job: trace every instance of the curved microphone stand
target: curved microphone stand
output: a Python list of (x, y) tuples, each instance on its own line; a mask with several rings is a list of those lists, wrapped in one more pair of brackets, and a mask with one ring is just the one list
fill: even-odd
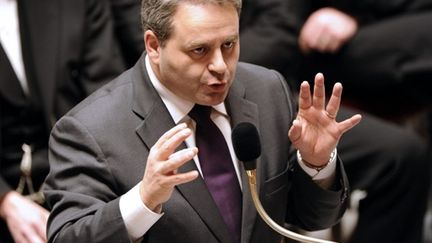
[(256, 159), (261, 155), (261, 145), (258, 132), (256, 128), (253, 124), (246, 122), (241, 122), (232, 130), (232, 139), (233, 145), (237, 158), (244, 163), (244, 166), (249, 180), (249, 185), (254, 205), (262, 219), (275, 231), (280, 234), (291, 239), (307, 243), (336, 243), (334, 242), (315, 238), (309, 237), (290, 231), (279, 225), (274, 221), (271, 218), (264, 209), (259, 199), (256, 187)]
[(267, 214), (262, 205), (259, 198), (256, 187), (256, 169), (252, 170), (246, 170), (248, 177), (249, 185), (254, 205), (262, 219), (274, 230), (280, 234), (291, 239), (307, 243), (336, 243), (334, 242), (305, 236), (288, 230), (281, 226), (271, 219), (271, 217)]

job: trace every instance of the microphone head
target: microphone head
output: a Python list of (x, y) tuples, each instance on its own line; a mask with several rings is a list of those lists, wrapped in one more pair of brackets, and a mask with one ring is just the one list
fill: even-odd
[(239, 124), (233, 129), (232, 134), (232, 140), (235, 153), (238, 159), (244, 163), (246, 170), (254, 170), (256, 167), (256, 159), (260, 156), (261, 152), (261, 147), (259, 135), (257, 130), (255, 126), (250, 123), (244, 122)]

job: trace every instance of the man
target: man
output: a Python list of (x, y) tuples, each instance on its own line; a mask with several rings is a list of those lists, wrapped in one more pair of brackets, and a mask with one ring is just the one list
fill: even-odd
[[(348, 187), (342, 164), (336, 157), (336, 145), (341, 135), (360, 122), (360, 115), (353, 116), (341, 122), (336, 122), (342, 89), (340, 84), (335, 85), (329, 103), (325, 105), (324, 77), (317, 73), (313, 95), (307, 82), (303, 83), (300, 91), (299, 110), (296, 116), (293, 99), (281, 74), (250, 64), (237, 64), (239, 53), (239, 17), (241, 1), (164, 1), (143, 1), (142, 14), (146, 52), (134, 67), (92, 95), (61, 119), (53, 129), (50, 141), (50, 160), (51, 170), (46, 180), (47, 186), (45, 193), (52, 210), (49, 221), (48, 234), (49, 242), (74, 242), (78, 240), (96, 242), (230, 242), (280, 242), (281, 236), (271, 230), (258, 216), (253, 206), (244, 171), (233, 152), (230, 137), (231, 129), (241, 122), (250, 122), (259, 128), (259, 134), (262, 139), (262, 154), (258, 162), (258, 184), (263, 205), (278, 223), (288, 222), (310, 230), (328, 227), (336, 223), (344, 212)], [(209, 151), (201, 137), (210, 130), (201, 130), (204, 122), (196, 113), (197, 109), (207, 109), (206, 119), (216, 126), (226, 144)], [(218, 158), (224, 150), (228, 150), (229, 158), (221, 161), (216, 167), (229, 167), (235, 176), (234, 181), (225, 176), (215, 184), (211, 180), (218, 176), (207, 171), (211, 159), (203, 154), (214, 152)], [(240, 202), (228, 196), (221, 201), (219, 195), (214, 193), (212, 186), (220, 193), (237, 188), (241, 191)], [(229, 212), (220, 203), (229, 203)], [(291, 148), (292, 144), (298, 150), (298, 156)], [(227, 181), (234, 183), (220, 189)]]
[(49, 170), (48, 155), (48, 143), (49, 133), (55, 121), (86, 96), (121, 72), (124, 65), (121, 60), (120, 54), (113, 36), (109, 5), (104, 1), (83, 0), (75, 1), (64, 1), (50, 0), (40, 1), (20, 0), (0, 0), (0, 151), (0, 239), (1, 243), (18, 242), (46, 242), (46, 228), (48, 213), (40, 188)]

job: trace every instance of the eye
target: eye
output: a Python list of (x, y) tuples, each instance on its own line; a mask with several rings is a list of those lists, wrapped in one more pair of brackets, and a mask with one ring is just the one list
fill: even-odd
[(229, 42), (225, 42), (223, 45), (223, 46), (225, 49), (229, 49), (233, 47), (235, 43), (236, 42), (230, 41)]
[(202, 47), (199, 47), (194, 49), (191, 51), (195, 54), (201, 55), (205, 53), (206, 52), (206, 48)]

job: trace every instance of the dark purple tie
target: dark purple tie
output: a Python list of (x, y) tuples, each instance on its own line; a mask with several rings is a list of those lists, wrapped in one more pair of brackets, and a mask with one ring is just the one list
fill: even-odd
[(199, 150), (198, 155), (205, 182), (225, 222), (237, 243), (240, 242), (241, 226), (241, 213), (242, 195), (237, 177), (227, 144), (220, 130), (213, 122), (210, 117), (212, 107), (199, 105), (195, 105), (188, 115), (196, 121), (196, 144)]

